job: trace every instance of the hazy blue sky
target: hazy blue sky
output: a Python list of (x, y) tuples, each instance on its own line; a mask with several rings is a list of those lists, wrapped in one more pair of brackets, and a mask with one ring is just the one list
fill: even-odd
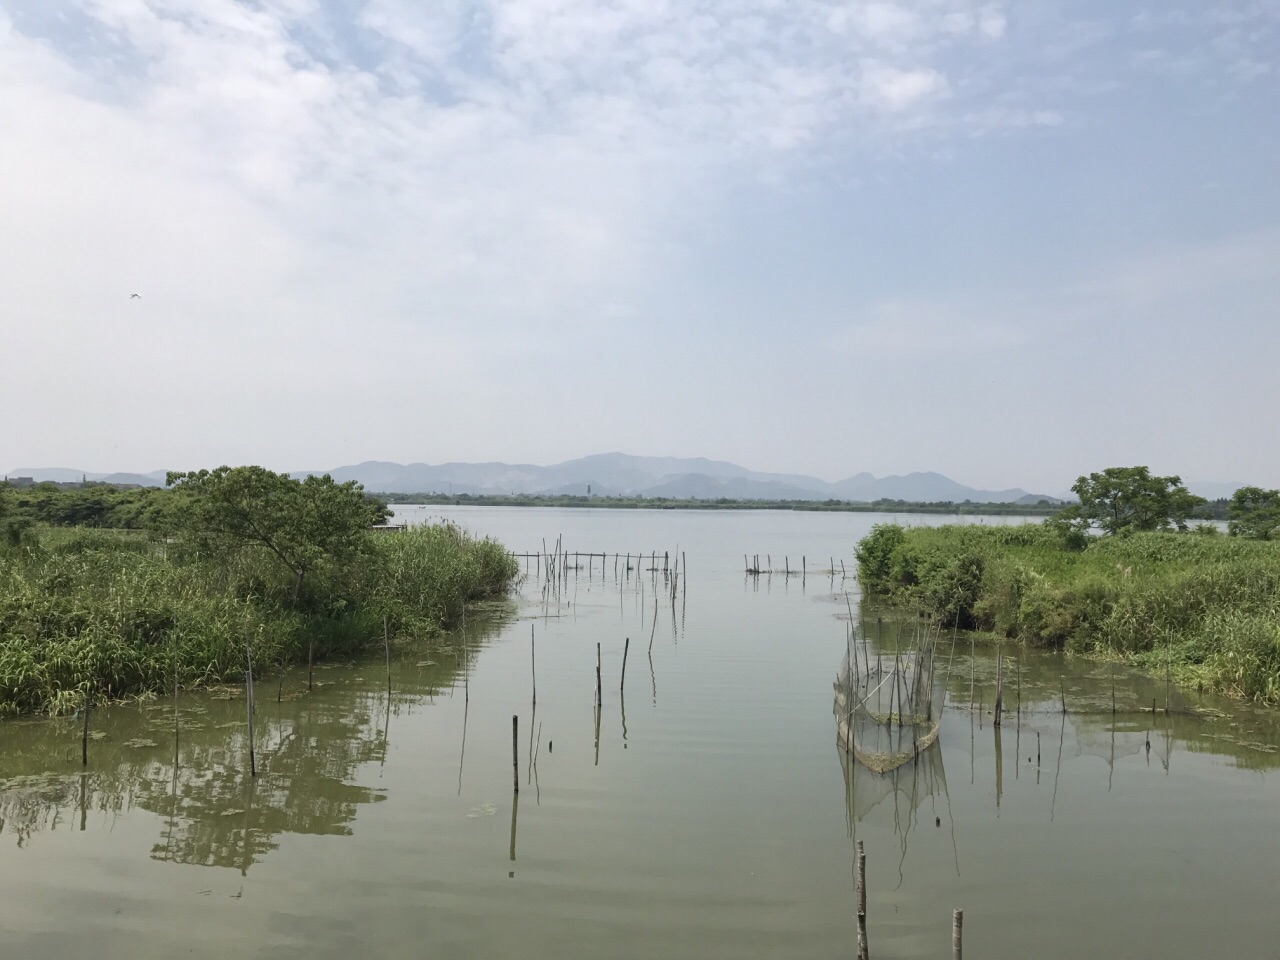
[(1062, 490), (1082, 471), (1138, 462), (1188, 478), (1280, 483), (1280, 0), (1077, 0), (862, 2), (831, 0), (88, 0), (0, 0), (0, 467), (65, 465), (99, 471), (257, 462), (277, 468), (321, 468), (365, 459), (555, 461), (597, 451), (706, 456), (826, 477), (936, 469), (975, 486)]

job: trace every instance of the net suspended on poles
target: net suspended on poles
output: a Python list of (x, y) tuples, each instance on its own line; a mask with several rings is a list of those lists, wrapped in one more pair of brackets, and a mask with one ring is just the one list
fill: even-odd
[(838, 746), (874, 773), (885, 774), (911, 761), (937, 740), (942, 709), (946, 666), (935, 658), (938, 635), (934, 630), (918, 624), (908, 634), (895, 626), (891, 648), (880, 635), (873, 650), (864, 633), (851, 623), (847, 649), (834, 685)]

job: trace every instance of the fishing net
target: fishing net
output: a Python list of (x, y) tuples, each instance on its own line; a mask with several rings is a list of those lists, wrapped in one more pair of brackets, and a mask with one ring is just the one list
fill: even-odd
[(891, 650), (880, 639), (874, 647), (851, 626), (846, 652), (834, 685), (835, 698), (833, 708), (837, 722), (837, 742), (841, 749), (874, 773), (886, 774), (913, 760), (937, 741), (946, 678), (938, 673), (935, 654), (937, 635), (935, 631), (918, 629), (908, 636), (897, 635)]

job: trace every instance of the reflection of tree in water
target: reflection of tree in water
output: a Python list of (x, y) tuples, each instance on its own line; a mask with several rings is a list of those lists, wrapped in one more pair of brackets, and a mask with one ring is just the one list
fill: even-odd
[(205, 865), (233, 866), (243, 870), (276, 847), (279, 834), (348, 835), (359, 805), (384, 799), (384, 794), (352, 783), (359, 765), (379, 759), (385, 748), (385, 730), (373, 720), (374, 706), (386, 703), (385, 695), (364, 697), (349, 705), (309, 704), (290, 717), (261, 716), (258, 734), (259, 776), (250, 778), (247, 767), (247, 736), (242, 729), (213, 743), (197, 741), (181, 752), (175, 782), (173, 763), (153, 765), (141, 771), (136, 805), (166, 818), (165, 836), (151, 849), (153, 858)]
[[(228, 718), (243, 714), (243, 699), (182, 711), (177, 761), (174, 765), (172, 712), (161, 724), (169, 730), (167, 746), (149, 724), (138, 737), (139, 714), (122, 723), (114, 710), (106, 737), (90, 743), (90, 768), (82, 774), (33, 773), (0, 780), (0, 828), (25, 844), (34, 833), (70, 825), (78, 829), (110, 821), (121, 812), (138, 808), (164, 817), (163, 835), (152, 849), (152, 857), (176, 862), (245, 868), (276, 847), (279, 833), (349, 834), (359, 806), (383, 799), (383, 792), (353, 784), (359, 765), (380, 759), (386, 748), (385, 712), (388, 702), (385, 692), (344, 696), (341, 703), (296, 701), (279, 705), (291, 709), (274, 716), (277, 704), (259, 703), (257, 740), (259, 777), (249, 777), (245, 725)], [(72, 731), (67, 723), (48, 723), (26, 744), (25, 759), (38, 769), (36, 757), (60, 754)]]
[(138, 707), (106, 707), (91, 714), (88, 770), (80, 767), (80, 721), (76, 718), (0, 724), (0, 835), (13, 835), (22, 846), (41, 830), (108, 828), (119, 815), (135, 808), (157, 814), (162, 824), (150, 855), (157, 860), (246, 869), (278, 846), (280, 834), (350, 835), (360, 806), (385, 799), (385, 792), (356, 784), (361, 766), (386, 759), (390, 725), (401, 708), (434, 697), (460, 681), (464, 667), (510, 618), (492, 617), (468, 623), (466, 644), (414, 650), (393, 666), (393, 697), (366, 665), (363, 671), (342, 667), (316, 671), (317, 689), (312, 697), (305, 694), (305, 676), (285, 682), (290, 690), (278, 704), (272, 682), (259, 686), (255, 743), (259, 776), (249, 777), (244, 699), (240, 693), (182, 698), (175, 765), (173, 706), (161, 700)]

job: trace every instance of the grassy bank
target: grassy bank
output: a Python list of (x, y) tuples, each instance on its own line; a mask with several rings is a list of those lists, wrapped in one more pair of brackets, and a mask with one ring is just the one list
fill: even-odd
[(1161, 670), (1169, 660), (1182, 678), (1242, 698), (1280, 704), (1280, 543), (1251, 541), (1204, 533), (1148, 533), (1091, 539), (1083, 549), (1076, 549), (1047, 526), (1032, 524), (1014, 527), (945, 527), (904, 529), (895, 525), (880, 525), (858, 545), (859, 577), (864, 589), (944, 622), (1027, 643), (1056, 646), (1084, 655), (1119, 658)]
[(421, 636), (457, 623), (467, 602), (504, 595), (519, 574), (515, 562), (497, 542), (472, 538), (452, 526), (434, 526), (393, 534), (364, 533), (355, 556), (311, 571), (295, 599), (296, 581), (267, 552), (247, 550), (215, 558), (186, 546), (147, 534), (83, 529), (29, 529), (15, 546), (0, 546), (0, 715), (71, 712), (87, 698), (119, 698), (172, 688), (175, 675), (183, 688), (243, 678), (247, 636), (256, 668), (266, 676), (286, 665), (381, 648), (384, 614), (398, 636)]

